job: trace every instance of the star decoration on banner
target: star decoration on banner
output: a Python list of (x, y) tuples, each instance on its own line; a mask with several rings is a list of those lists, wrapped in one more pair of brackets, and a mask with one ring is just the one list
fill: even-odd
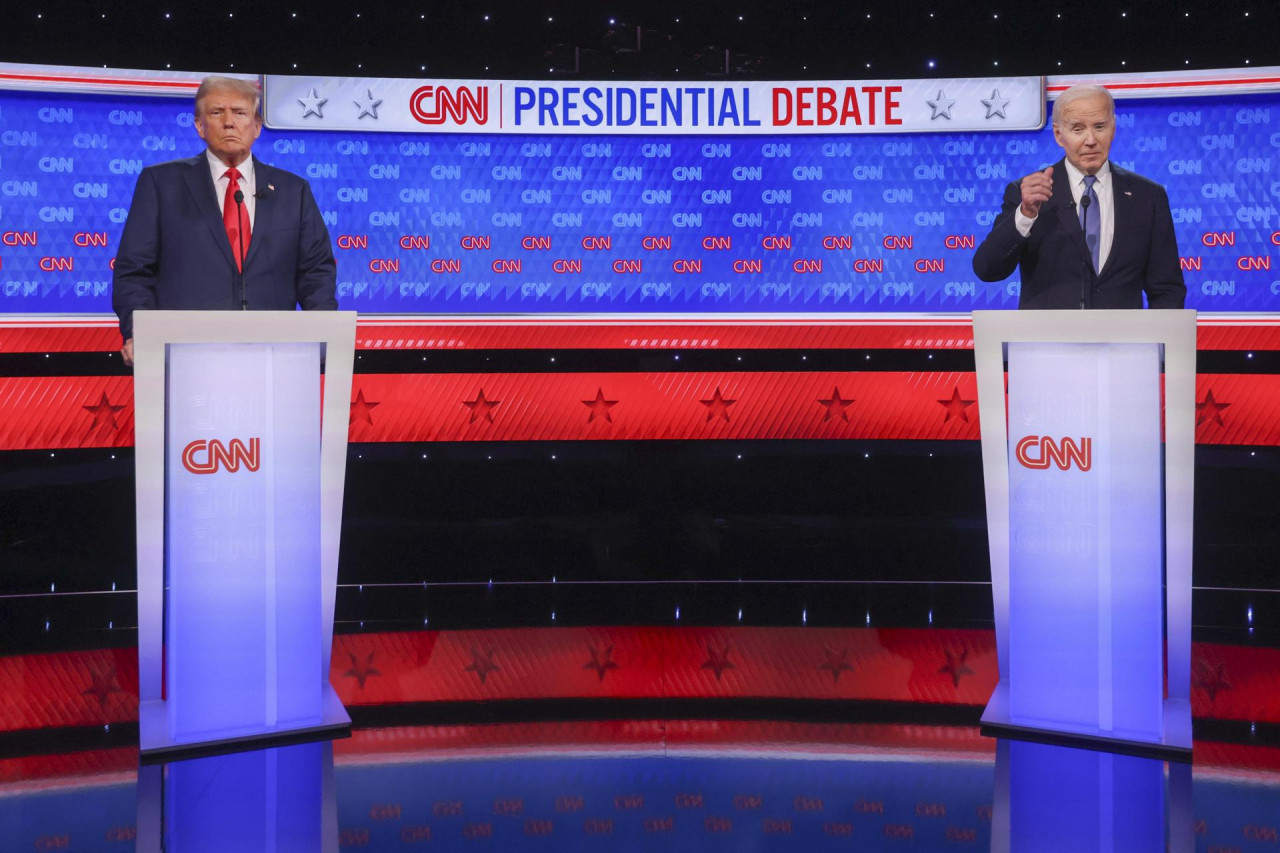
[(981, 99), (982, 104), (988, 109), (985, 118), (989, 119), (993, 117), (1007, 118), (1005, 111), (1007, 106), (1011, 99), (1001, 97), (998, 89), (993, 89), (992, 96), (988, 99)]
[(1233, 685), (1228, 681), (1225, 675), (1225, 665), (1221, 663), (1215, 664), (1208, 664), (1201, 660), (1196, 660), (1195, 675), (1192, 683), (1193, 687), (1203, 689), (1208, 695), (1211, 703), (1216, 699), (1216, 695), (1221, 691), (1233, 689)]
[(702, 404), (708, 407), (707, 415), (705, 421), (709, 422), (719, 415), (725, 422), (729, 422), (728, 407), (737, 402), (736, 400), (724, 398), (718, 385), (712, 398), (708, 400), (699, 400)]
[(360, 661), (354, 653), (347, 653), (351, 663), (351, 668), (344, 672), (343, 677), (355, 677), (362, 691), (367, 679), (374, 675), (383, 675), (380, 671), (373, 666), (375, 652), (370, 652), (364, 661)]
[(91, 674), (91, 685), (86, 689), (81, 691), (82, 695), (95, 697), (99, 703), (100, 709), (105, 709), (111, 694), (124, 692), (118, 685), (116, 670), (113, 666), (109, 671), (94, 670)]
[(472, 671), (478, 676), (482, 684), (486, 683), (487, 676), (493, 672), (502, 671), (493, 661), (494, 649), (488, 649), (482, 652), (475, 647), (471, 647), (472, 663), (464, 667), (464, 671)]
[(834, 415), (838, 415), (845, 422), (849, 421), (846, 411), (847, 407), (856, 401), (852, 398), (846, 399), (842, 399), (837, 385), (830, 399), (819, 399), (818, 402), (826, 408), (823, 419), (824, 422), (831, 420)]
[(352, 401), (350, 405), (349, 425), (361, 421), (372, 426), (371, 410), (382, 404), (379, 402), (370, 402), (365, 400), (362, 389), (358, 391), (356, 400)]
[(841, 674), (846, 671), (853, 672), (854, 668), (848, 661), (848, 647), (843, 648), (838, 652), (829, 647), (824, 645), (825, 662), (817, 667), (820, 671), (829, 671), (833, 679), (833, 684), (838, 682)]
[(599, 681), (603, 681), (608, 670), (620, 668), (619, 664), (611, 660), (614, 644), (609, 644), (602, 652), (595, 646), (590, 646), (591, 660), (583, 665), (582, 669), (593, 669), (598, 673)]
[(612, 401), (606, 400), (603, 394), (602, 388), (598, 388), (597, 394), (595, 400), (586, 400), (580, 401), (590, 409), (590, 413), (588, 423), (592, 422), (598, 417), (603, 417), (606, 422), (613, 423), (609, 409), (620, 401)]
[(963, 400), (957, 386), (956, 386), (950, 399), (936, 401), (946, 409), (946, 415), (944, 418), (944, 424), (953, 418), (951, 417), (956, 417), (968, 423), (969, 419), (966, 411), (968, 407), (974, 404), (977, 400)]
[(931, 121), (941, 118), (951, 120), (950, 110), (955, 103), (955, 99), (948, 99), (943, 90), (939, 90), (936, 100), (926, 100), (926, 104), (932, 109)]
[(1204, 400), (1196, 403), (1197, 420), (1195, 425), (1199, 426), (1211, 418), (1219, 426), (1225, 426), (1221, 412), (1232, 405), (1231, 403), (1222, 403), (1215, 400), (1212, 389), (1208, 389)]
[(377, 114), (377, 108), (383, 103), (382, 99), (374, 98), (370, 89), (366, 91), (366, 97), (363, 99), (352, 99), (358, 111), (357, 120), (363, 119), (365, 116), (369, 116), (376, 120), (379, 118)]
[(490, 423), (494, 422), (492, 410), (502, 403), (498, 400), (489, 400), (485, 398), (483, 388), (481, 388), (475, 400), (469, 401), (463, 401), (463, 405), (471, 409), (470, 417), (468, 423), (471, 424), (475, 423), (478, 418), (483, 417)]
[(319, 118), (323, 119), (322, 108), (325, 103), (327, 103), (327, 98), (318, 97), (315, 87), (311, 87), (308, 97), (296, 99), (304, 109), (302, 119), (314, 115)]
[(105, 425), (109, 425), (110, 429), (117, 429), (118, 425), (114, 414), (127, 408), (123, 405), (115, 406), (110, 404), (108, 397), (104, 391), (97, 405), (85, 405), (81, 407), (93, 415), (93, 423), (89, 431), (94, 431)]
[(938, 670), (938, 674), (951, 674), (953, 686), (958, 688), (962, 676), (975, 674), (965, 663), (968, 653), (967, 649), (957, 654), (950, 650), (944, 650), (946, 664)]
[(703, 663), (700, 669), (712, 669), (718, 682), (721, 678), (723, 673), (726, 669), (735, 669), (736, 667), (728, 658), (732, 646), (726, 645), (721, 649), (717, 649), (709, 642), (706, 646), (708, 660)]

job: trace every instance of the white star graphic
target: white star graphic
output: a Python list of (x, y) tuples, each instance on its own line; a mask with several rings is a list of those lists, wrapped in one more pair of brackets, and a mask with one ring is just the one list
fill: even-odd
[(939, 90), (938, 95), (936, 100), (927, 100), (926, 103), (934, 111), (930, 120), (935, 120), (939, 118), (945, 118), (949, 120), (952, 118), (950, 112), (951, 108), (955, 103), (955, 99), (948, 99), (943, 90)]
[(296, 99), (304, 109), (302, 119), (314, 115), (319, 118), (323, 119), (322, 108), (325, 103), (327, 103), (327, 98), (318, 97), (315, 87), (311, 87), (308, 97)]
[(986, 119), (996, 116), (1006, 119), (1005, 109), (1011, 99), (1001, 97), (998, 89), (994, 89), (990, 99), (981, 99), (981, 101), (987, 109)]
[(383, 99), (375, 99), (372, 94), (371, 90), (367, 89), (365, 99), (355, 99), (354, 102), (358, 110), (357, 120), (361, 119), (367, 115), (376, 120), (378, 119), (377, 108), (383, 103)]

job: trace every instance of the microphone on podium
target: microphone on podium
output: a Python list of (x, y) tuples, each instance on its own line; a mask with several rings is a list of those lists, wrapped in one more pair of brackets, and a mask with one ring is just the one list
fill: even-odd
[[(1086, 256), (1082, 270), (1080, 307), (1083, 311), (1086, 307), (1086, 292), (1088, 281), (1088, 267), (1091, 260)], [(1082, 195), (1080, 202), (1081, 208), (1081, 226), (1082, 232), (1087, 233), (1086, 225), (1088, 217), (1088, 213), (1091, 202), (1089, 195)]]
[[(248, 310), (246, 287), (243, 268), (245, 255), (244, 249), (243, 228), (238, 225), (237, 230), (239, 241), (239, 254), (237, 260), (242, 310)], [(235, 202), (237, 206), (237, 223), (242, 224), (245, 218), (243, 209), (244, 195), (243, 190), (237, 189), (233, 196)]]

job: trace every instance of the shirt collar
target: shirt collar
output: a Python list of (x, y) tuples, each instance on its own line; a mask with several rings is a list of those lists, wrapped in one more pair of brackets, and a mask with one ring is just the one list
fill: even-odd
[[(229, 167), (213, 154), (212, 150), (206, 149), (206, 157), (213, 175), (215, 182), (222, 179)], [(252, 181), (254, 174), (253, 158), (250, 152), (236, 167), (240, 173), (242, 181)]]
[[(1069, 184), (1074, 192), (1083, 192), (1083, 185), (1084, 173), (1076, 167), (1068, 160), (1064, 160)], [(1109, 158), (1101, 167), (1096, 174), (1098, 187), (1110, 188), (1111, 174)]]

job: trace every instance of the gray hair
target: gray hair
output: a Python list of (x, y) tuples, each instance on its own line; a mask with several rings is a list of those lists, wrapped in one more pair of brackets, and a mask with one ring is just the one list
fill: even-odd
[(1065, 107), (1074, 101), (1101, 95), (1106, 99), (1110, 115), (1114, 120), (1115, 112), (1115, 104), (1113, 96), (1105, 87), (1095, 84), (1079, 84), (1069, 88), (1057, 97), (1053, 111), (1053, 121), (1054, 125), (1060, 125), (1060, 117)]
[(213, 75), (203, 79), (195, 95), (195, 114), (197, 118), (201, 115), (201, 101), (215, 91), (230, 91), (253, 100), (255, 117), (260, 114), (261, 102), (261, 93), (259, 87), (253, 82), (244, 79)]

